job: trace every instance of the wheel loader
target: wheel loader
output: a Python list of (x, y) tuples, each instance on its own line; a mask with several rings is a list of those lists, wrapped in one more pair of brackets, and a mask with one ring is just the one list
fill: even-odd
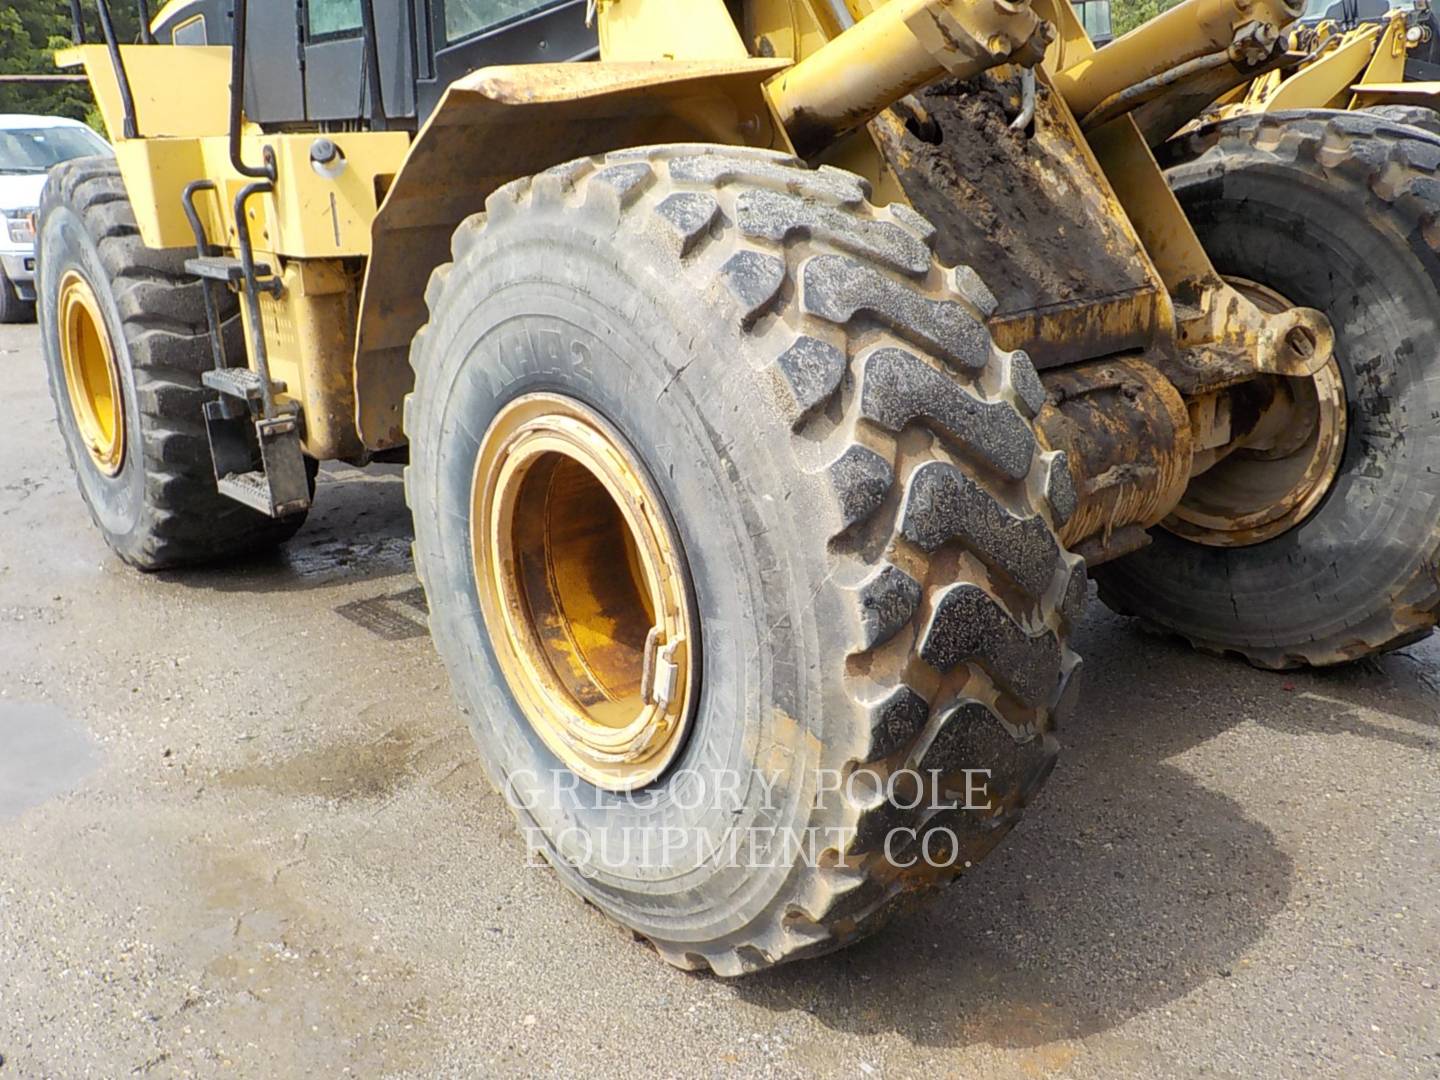
[(522, 835), (566, 885), (677, 966), (733, 976), (841, 947), (966, 873), (1013, 827), (1056, 763), (1058, 725), (1076, 703), (1080, 660), (1069, 645), (1094, 575), (1107, 602), (1210, 649), (1274, 668), (1340, 663), (1428, 635), (1440, 608), (1440, 445), (1434, 190), (1440, 147), (1376, 118), (1247, 117), (1163, 173), (1149, 147), (1188, 125), (1209, 103), (1286, 62), (1290, 0), (1190, 0), (1097, 51), (1066, 0), (183, 0), (143, 14), (142, 41), (117, 42), (107, 1), (74, 10), (77, 43), (60, 62), (83, 66), (116, 144), (115, 159), (74, 161), (51, 175), (39, 213), (40, 318), (57, 415), (90, 514), (116, 555), (144, 571), (228, 559), (293, 536), (312, 503), (317, 462), (402, 462), (430, 628), (491, 779), (513, 809)]
[[(1301, 111), (1360, 111), (1440, 136), (1440, 22), (1429, 0), (1404, 0), (1392, 8), (1387, 0), (1311, 0), (1289, 34), (1285, 59), (1219, 95), (1202, 79), (1191, 83), (1198, 98), (1209, 101), (1196, 120), (1178, 132), (1163, 123), (1151, 135), (1161, 164), (1194, 156), (1194, 148), (1183, 146), (1162, 148), (1157, 144), (1220, 123), (1255, 114)], [(1091, 35), (1110, 38), (1109, 5), (1101, 0), (1077, 0), (1075, 6)], [(1138, 89), (1139, 96), (1168, 89), (1170, 81), (1161, 79)], [(1221, 72), (1220, 79), (1233, 84), (1233, 79)]]
[(1258, 113), (1305, 109), (1361, 110), (1440, 135), (1440, 37), (1440, 24), (1429, 0), (1418, 0), (1393, 7), (1383, 0), (1362, 4), (1359, 0), (1312, 0), (1290, 36), (1290, 61), (1229, 93), (1206, 109), (1201, 119), (1208, 123)]

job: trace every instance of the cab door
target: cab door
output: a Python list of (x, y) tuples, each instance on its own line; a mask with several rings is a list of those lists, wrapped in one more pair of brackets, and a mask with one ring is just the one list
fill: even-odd
[(474, 70), (491, 65), (574, 61), (592, 59), (598, 55), (597, 30), (585, 27), (585, 0), (428, 0), (429, 16), (427, 24), (431, 59), (430, 69), (422, 72), (416, 86), (418, 116), (429, 115), (450, 82)]
[[(423, 18), (423, 0), (300, 0), (299, 22), (305, 119), (314, 122), (364, 119), (372, 122), (381, 116), (394, 126), (413, 127), (415, 117), (416, 37), (417, 6)], [(361, 3), (372, 3), (376, 27), (381, 90), (378, 103), (368, 89)]]

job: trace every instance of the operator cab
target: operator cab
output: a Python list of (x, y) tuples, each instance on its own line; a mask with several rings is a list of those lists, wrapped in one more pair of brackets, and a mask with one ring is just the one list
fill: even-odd
[(1440, 26), (1430, 0), (1309, 0), (1300, 22), (1313, 25), (1327, 19), (1337, 23), (1344, 29), (1351, 29), (1366, 23), (1385, 23), (1396, 10), (1405, 12), (1408, 33), (1405, 69), (1406, 80), (1419, 82), (1440, 80)]
[[(349, 124), (414, 130), (430, 114), (451, 81), (488, 65), (575, 61), (594, 58), (599, 50), (595, 30), (585, 27), (585, 0), (252, 0), (248, 7), (244, 112), (247, 118), (268, 128), (312, 124), (325, 131), (343, 130)], [(157, 42), (181, 45), (231, 45), (232, 0), (177, 0), (161, 10), (152, 27)], [(386, 45), (375, 52), (381, 93), (371, 94), (366, 73), (370, 66), (365, 25), (370, 12), (376, 39)]]
[(1086, 33), (1097, 48), (1109, 43), (1113, 38), (1111, 5), (1110, 0), (1073, 0), (1073, 7)]

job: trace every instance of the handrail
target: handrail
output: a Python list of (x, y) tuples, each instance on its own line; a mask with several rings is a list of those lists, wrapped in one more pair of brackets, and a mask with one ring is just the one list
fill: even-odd
[(138, 130), (133, 93), (120, 51), (111, 16), (108, 0), (95, 0), (108, 53), (117, 78), (123, 113), (122, 132), (124, 139), (138, 138)]
[[(197, 179), (187, 184), (182, 193), (182, 204), (196, 244), (197, 255), (203, 258), (214, 255), (217, 249), (209, 242), (194, 201), (196, 193), (203, 190), (214, 192), (218, 190), (215, 181), (208, 179)], [(222, 331), (210, 281), (201, 279), (200, 283), (207, 319), (214, 369), (221, 370), (227, 366)]]
[(72, 24), (72, 40), (78, 45), (86, 43), (85, 28), (80, 0), (70, 0), (69, 4)]
[(259, 166), (249, 165), (242, 160), (241, 135), (245, 78), (246, 33), (248, 9), (248, 0), (234, 0), (233, 13), (233, 38), (231, 49), (230, 109), (229, 120), (229, 156), (231, 165), (240, 175), (256, 179), (263, 179), (273, 182), (276, 178), (276, 167), (273, 149), (267, 145), (262, 148), (263, 163)]
[[(264, 283), (258, 282), (250, 232), (245, 205), (252, 195), (274, 191), (270, 180), (260, 179), (244, 186), (234, 198), (234, 213), (238, 252), (242, 264), (243, 292), (250, 332), (252, 360), (261, 383), (262, 406), (265, 419), (274, 419), (277, 415), (269, 368), (264, 329), (259, 304), (258, 289), (265, 288), (278, 298), (283, 288), (277, 271)], [(237, 0), (237, 6), (244, 0)]]
[(139, 34), (141, 44), (151, 45), (156, 43), (151, 27), (151, 20), (148, 0), (136, 0), (139, 23)]

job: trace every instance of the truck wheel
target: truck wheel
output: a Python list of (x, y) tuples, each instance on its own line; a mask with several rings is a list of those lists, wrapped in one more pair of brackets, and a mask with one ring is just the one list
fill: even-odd
[(21, 299), (13, 283), (0, 267), (0, 325), (33, 321), (35, 314), (35, 307), (33, 303)]
[[(264, 548), (287, 540), (303, 523), (303, 515), (271, 520), (217, 492), (202, 409), (215, 394), (200, 383), (201, 372), (213, 365), (200, 282), (184, 273), (184, 251), (150, 249), (141, 241), (117, 166), (108, 158), (84, 158), (64, 163), (51, 173), (41, 198), (37, 251), (42, 341), (57, 418), (82, 494), (106, 542), (126, 562), (147, 571), (208, 561)], [(219, 298), (231, 357), (242, 353), (235, 299), (227, 293)]]
[[(512, 804), (524, 837), (572, 889), (680, 966), (733, 975), (836, 948), (873, 930), (903, 897), (938, 889), (985, 854), (1013, 824), (1054, 761), (1053, 717), (1079, 664), (1065, 642), (1086, 587), (1082, 561), (1060, 549), (1055, 530), (1074, 500), (1063, 456), (1039, 448), (1030, 421), (1044, 396), (1028, 358), (994, 349), (975, 304), (988, 295), (969, 272), (944, 269), (930, 255), (931, 228), (905, 207), (873, 208), (861, 179), (764, 150), (674, 145), (580, 160), (501, 188), (453, 235), (453, 262), (435, 271), (426, 294), (431, 317), (411, 348), (417, 383), (405, 406), (417, 569), (429, 598), (432, 630), (493, 781)], [(964, 769), (985, 791), (963, 806)]]
[(1440, 461), (1440, 348), (1432, 329), (1440, 322), (1440, 267), (1434, 223), (1440, 204), (1434, 186), (1440, 142), (1399, 136), (1393, 123), (1359, 114), (1325, 112), (1250, 117), (1219, 126), (1190, 141), (1191, 158), (1171, 168), (1167, 176), (1218, 270), (1287, 301), (1324, 310), (1336, 330), (1335, 363), (1309, 389), (1317, 407), (1305, 419), (1311, 437), (1288, 459), (1240, 452), (1194, 481), (1177, 516), (1155, 531), (1152, 546), (1095, 572), (1105, 603), (1179, 633), (1204, 650), (1235, 653), (1269, 669), (1332, 664), (1402, 646), (1428, 635), (1440, 612)]

